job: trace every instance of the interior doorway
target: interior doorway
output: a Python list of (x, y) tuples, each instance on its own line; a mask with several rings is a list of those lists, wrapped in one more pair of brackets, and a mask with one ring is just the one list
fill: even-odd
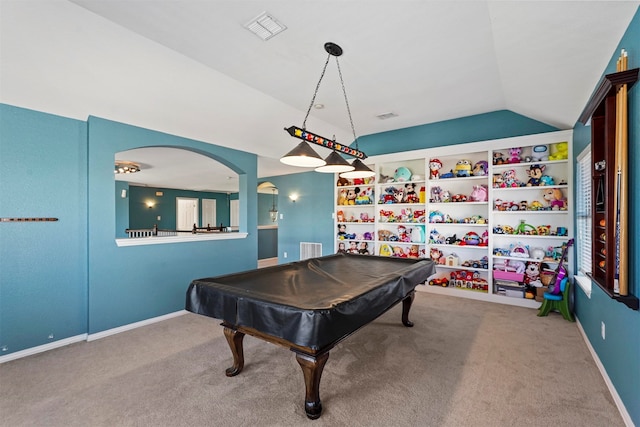
[(217, 222), (216, 213), (216, 199), (202, 199), (202, 227), (208, 227), (206, 226), (216, 227)]
[(176, 197), (176, 230), (186, 231), (188, 230), (192, 230), (194, 223), (197, 227), (199, 217), (198, 214), (199, 206), (199, 202), (197, 198), (188, 198)]

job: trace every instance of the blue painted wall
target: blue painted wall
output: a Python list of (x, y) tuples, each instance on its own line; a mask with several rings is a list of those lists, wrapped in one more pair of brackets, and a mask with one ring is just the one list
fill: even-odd
[(418, 126), (364, 136), (358, 139), (359, 148), (369, 156), (387, 154), (400, 151), (407, 151), (503, 138), (512, 137), (556, 131), (559, 129), (510, 111), (503, 110)]
[[(278, 222), (278, 252), (279, 264), (294, 261), (300, 260), (300, 242), (306, 242), (321, 243), (323, 255), (333, 254), (333, 195), (334, 175), (314, 172), (305, 172), (303, 173), (284, 176), (269, 177), (267, 180), (273, 183), (278, 189), (279, 194), (278, 203), (278, 211), (283, 217)], [(295, 203), (290, 200), (288, 196), (294, 193), (299, 196)], [(287, 257), (283, 257), (286, 251)]]
[(84, 122), (0, 104), (0, 217), (56, 217), (58, 222), (21, 222), (0, 224), (0, 346), (2, 355), (84, 333), (87, 329), (87, 296), (88, 292), (87, 255), (87, 126)]
[[(128, 228), (135, 229), (149, 229), (156, 225), (161, 229), (168, 229), (172, 230), (176, 228), (176, 197), (195, 198), (199, 200), (199, 207), (202, 208), (202, 199), (216, 199), (216, 224), (209, 224), (213, 227), (230, 225), (230, 204), (231, 196), (226, 193), (212, 192), (204, 192), (162, 188), (130, 186), (129, 191), (129, 224)], [(199, 227), (206, 227), (207, 224), (202, 224), (202, 213), (200, 209)], [(154, 204), (152, 208), (147, 207), (147, 201), (152, 201)], [(162, 192), (163, 196), (155, 196), (158, 191)], [(116, 200), (120, 193), (116, 192)], [(162, 220), (156, 220), (159, 215)], [(118, 235), (122, 231), (118, 229)]]
[[(257, 157), (251, 154), (90, 116), (88, 123), (88, 171), (89, 195), (88, 199), (89, 281), (89, 333), (94, 333), (183, 309), (187, 284), (195, 278), (224, 274), (257, 267)], [(250, 232), (247, 239), (197, 242), (128, 247), (117, 247), (114, 240), (116, 225), (114, 203), (113, 159), (116, 152), (151, 146), (173, 147), (187, 149), (212, 158), (238, 173), (240, 186), (240, 231)]]
[[(631, 310), (624, 305), (611, 299), (594, 283), (592, 287), (592, 295), (590, 300), (579, 287), (576, 291), (576, 313), (592, 346), (597, 354), (622, 400), (635, 425), (640, 425), (640, 312)], [(636, 83), (629, 93), (629, 186), (631, 192), (640, 187), (640, 111), (640, 83)], [(640, 198), (630, 195), (628, 234), (630, 238), (629, 247), (629, 290), (636, 296), (640, 296), (640, 244), (638, 224), (640, 209)], [(629, 54), (629, 69), (640, 67), (640, 8), (636, 14), (605, 69), (603, 75), (616, 72), (616, 62), (623, 47)], [(577, 123), (574, 129), (574, 152), (577, 156), (591, 141), (591, 127)], [(606, 341), (601, 338), (601, 321), (606, 324)]]

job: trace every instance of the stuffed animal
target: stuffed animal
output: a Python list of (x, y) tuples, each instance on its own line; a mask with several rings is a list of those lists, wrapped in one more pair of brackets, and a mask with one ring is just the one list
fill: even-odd
[(548, 188), (543, 191), (543, 198), (547, 203), (549, 207), (553, 210), (567, 210), (567, 200), (564, 195), (561, 189), (555, 188)]
[(354, 188), (350, 188), (347, 190), (347, 194), (346, 196), (348, 205), (355, 205), (356, 203), (356, 199), (360, 190), (359, 186)]
[(560, 143), (551, 144), (551, 150), (550, 148), (551, 153), (549, 156), (549, 160), (563, 160), (568, 158), (568, 142), (558, 142)]
[(445, 259), (441, 250), (435, 247), (431, 247), (430, 250), (430, 257), (435, 263), (440, 264), (444, 264)]
[(397, 182), (403, 182), (410, 181), (412, 173), (411, 172), (408, 168), (404, 167), (399, 167), (395, 170), (394, 175), (394, 181)]
[(337, 186), (346, 186), (350, 185), (350, 181), (346, 178), (339, 177), (337, 181)]
[(338, 205), (348, 205), (347, 195), (347, 191), (346, 189), (342, 189), (339, 191), (338, 198)]
[(475, 185), (472, 192), (470, 196), (470, 200), (472, 201), (479, 202), (486, 202), (488, 199), (488, 190), (486, 186), (480, 185)]
[(430, 175), (429, 179), (438, 179), (439, 177), (439, 171), (442, 167), (442, 163), (439, 159), (435, 158), (430, 160), (429, 165)]
[(521, 147), (514, 147), (509, 149), (509, 158), (508, 163), (520, 163), (521, 161), (520, 154), (521, 156), (522, 151)]
[(475, 164), (472, 171), (472, 175), (475, 176), (486, 176), (488, 173), (488, 162), (484, 160), (482, 160), (475, 163)]
[(345, 238), (346, 234), (346, 225), (344, 224), (338, 224), (338, 232), (337, 234), (338, 238), (342, 239)]
[(462, 159), (457, 162), (455, 167), (453, 171), (457, 177), (467, 177), (471, 175), (471, 161), (470, 161), (466, 159)]
[(521, 183), (517, 178), (515, 169), (510, 169), (506, 170), (502, 173), (502, 181), (500, 184), (500, 188), (505, 188), (520, 187)]
[(503, 164), (508, 163), (505, 159), (504, 157), (504, 153), (500, 152), (494, 152), (493, 155), (493, 164), (495, 165), (499, 165)]
[(415, 190), (415, 184), (411, 183), (408, 183), (404, 185), (405, 189), (404, 199), (404, 203), (419, 203), (419, 198)]
[(532, 152), (531, 161), (545, 161), (549, 159), (549, 145), (544, 144), (546, 145), (537, 145), (532, 147)]
[(409, 250), (409, 252), (407, 256), (409, 258), (419, 258), (419, 249), (418, 245), (412, 245)]
[(537, 164), (532, 164), (527, 172), (529, 179), (526, 186), (536, 186), (545, 185), (541, 179), (543, 175), (544, 171), (546, 167), (545, 165)]

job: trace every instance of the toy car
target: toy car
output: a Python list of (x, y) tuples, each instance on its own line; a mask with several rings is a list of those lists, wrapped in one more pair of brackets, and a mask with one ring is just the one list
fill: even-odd
[(449, 282), (447, 278), (445, 277), (441, 277), (439, 278), (435, 278), (430, 280), (428, 283), (431, 286), (438, 286), (447, 287), (449, 284)]

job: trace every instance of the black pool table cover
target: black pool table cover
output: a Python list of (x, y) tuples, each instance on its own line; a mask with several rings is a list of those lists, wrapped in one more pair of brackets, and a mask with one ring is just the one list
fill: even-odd
[(334, 343), (375, 319), (391, 307), (403, 299), (435, 272), (435, 266), (432, 260), (344, 254), (337, 254), (217, 277), (193, 280), (187, 291), (186, 309), (191, 312), (219, 319), (231, 325), (248, 327), (316, 351)]

